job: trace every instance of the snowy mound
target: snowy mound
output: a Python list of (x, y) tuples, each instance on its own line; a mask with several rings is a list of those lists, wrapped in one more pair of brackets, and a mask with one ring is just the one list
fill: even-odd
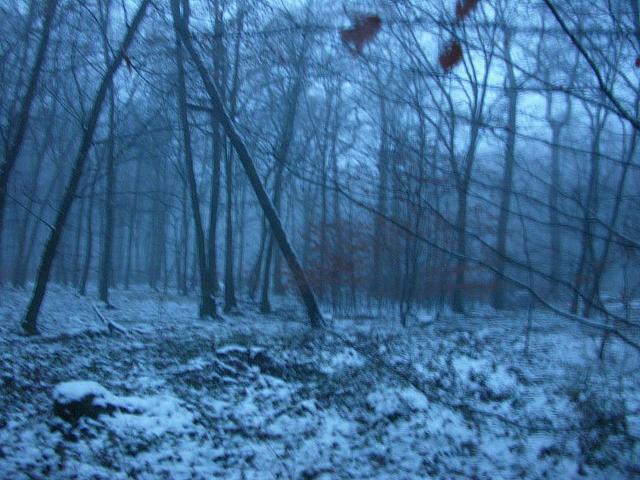
[(64, 404), (68, 404), (81, 401), (90, 398), (100, 401), (105, 401), (114, 397), (108, 390), (98, 383), (93, 381), (69, 381), (58, 384), (53, 391), (53, 398), (56, 403)]
[(185, 422), (191, 423), (191, 414), (183, 410), (178, 400), (172, 397), (151, 397), (119, 396), (115, 395), (98, 383), (93, 381), (80, 380), (60, 383), (53, 389), (54, 413), (61, 418), (71, 423), (76, 423), (82, 417), (96, 418), (101, 415), (114, 415), (111, 423), (123, 420), (130, 425), (142, 424), (155, 427), (163, 426), (160, 430), (176, 427), (181, 428)]
[(101, 414), (110, 414), (116, 411), (131, 413), (139, 413), (140, 409), (132, 402), (132, 398), (119, 397), (114, 395), (97, 382), (81, 380), (64, 382), (59, 384), (53, 389), (54, 413), (61, 418), (70, 422), (75, 422), (80, 418), (84, 416), (95, 418)]

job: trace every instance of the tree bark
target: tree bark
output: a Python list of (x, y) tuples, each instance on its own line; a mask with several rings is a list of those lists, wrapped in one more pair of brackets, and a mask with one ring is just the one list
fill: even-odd
[(499, 311), (505, 308), (505, 282), (503, 276), (505, 269), (505, 260), (507, 253), (507, 233), (509, 218), (513, 184), (513, 177), (515, 158), (516, 122), (518, 94), (517, 85), (510, 51), (511, 47), (511, 34), (507, 28), (504, 33), (504, 53), (507, 72), (505, 91), (508, 103), (507, 137), (505, 147), (505, 155), (503, 175), (501, 189), (501, 199), (497, 231), (496, 254), (496, 268), (497, 272), (494, 277), (492, 296), (492, 306)]
[[(109, 88), (109, 104), (108, 137), (106, 145), (106, 189), (104, 203), (104, 218), (105, 226), (103, 235), (99, 281), (99, 299), (109, 307), (109, 289), (111, 282), (113, 247), (114, 214), (113, 209), (113, 196), (115, 180), (114, 138), (115, 132), (115, 95), (113, 81)], [(102, 22), (102, 30), (103, 52), (105, 64), (108, 65), (110, 60), (108, 36), (110, 1), (100, 5), (104, 7)]]
[(39, 42), (34, 63), (31, 72), (25, 96), (20, 109), (16, 123), (17, 127), (13, 140), (7, 143), (7, 148), (5, 152), (5, 159), (0, 168), (0, 271), (2, 271), (2, 236), (4, 232), (4, 213), (8, 188), (9, 179), (14, 168), (22, 146), (27, 128), (31, 108), (36, 91), (41, 72), (45, 59), (53, 21), (58, 4), (58, 0), (48, 0), (45, 7), (42, 35)]
[(211, 278), (207, 269), (207, 262), (204, 233), (194, 170), (190, 130), (189, 131), (186, 91), (184, 65), (181, 36), (178, 32), (180, 23), (185, 22), (188, 17), (188, 9), (181, 13), (176, 1), (172, 1), (174, 28), (176, 32), (176, 60), (178, 71), (178, 98), (180, 119), (182, 130), (187, 182), (188, 183), (195, 228), (196, 246), (199, 265), (201, 300), (199, 312), (201, 317), (217, 317), (215, 301), (213, 297), (211, 285)]
[(143, 19), (150, 0), (143, 0), (132, 22), (114, 59), (107, 70), (101, 82), (93, 102), (87, 123), (85, 127), (70, 179), (68, 183), (51, 232), (45, 246), (37, 276), (34, 292), (22, 322), (23, 331), (28, 335), (38, 334), (37, 323), (37, 318), (45, 295), (53, 261), (69, 211), (74, 200), (78, 185), (81, 178), (107, 91), (114, 75), (124, 58), (126, 51), (134, 39), (136, 31)]
[[(298, 286), (303, 301), (306, 307), (310, 322), (313, 327), (320, 327), (322, 323), (322, 316), (314, 294), (307, 280), (304, 272), (288, 239), (278, 215), (261, 181), (252, 158), (242, 138), (239, 134), (224, 107), (219, 92), (209, 77), (208, 71), (200, 58), (191, 41), (187, 23), (178, 19), (178, 30), (204, 83), (206, 90), (211, 100), (213, 109), (233, 146), (253, 188), (268, 221), (274, 236), (291, 270), (295, 281)], [(171, 0), (174, 8), (174, 17), (178, 12), (178, 0)]]

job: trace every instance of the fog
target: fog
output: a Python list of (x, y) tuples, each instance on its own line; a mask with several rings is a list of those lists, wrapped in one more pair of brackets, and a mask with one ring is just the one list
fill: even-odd
[[(35, 0), (0, 3), (0, 303), (3, 394), (14, 400), (0, 409), (0, 471), (10, 478), (482, 478), (629, 478), (640, 473), (639, 332), (640, 165), (637, 146), (640, 129), (640, 17), (635, 0), (601, 2), (552, 0), (367, 1), (349, 2), (245, 0)], [(163, 425), (152, 437), (145, 422)], [(25, 461), (17, 458), (27, 444), (32, 449)]]

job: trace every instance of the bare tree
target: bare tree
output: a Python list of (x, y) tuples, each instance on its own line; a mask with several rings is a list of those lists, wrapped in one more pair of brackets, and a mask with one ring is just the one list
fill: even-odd
[(58, 0), (47, 0), (44, 12), (42, 33), (39, 41), (34, 63), (31, 69), (26, 90), (16, 121), (15, 132), (12, 139), (7, 142), (4, 154), (4, 161), (0, 167), (0, 270), (1, 272), (2, 246), (2, 237), (4, 229), (4, 215), (9, 179), (14, 168), (22, 147), (29, 120), (30, 112), (47, 52), (53, 21), (58, 4)]
[(315, 296), (307, 281), (306, 276), (288, 239), (278, 215), (263, 186), (255, 168), (254, 163), (243, 140), (236, 130), (234, 125), (225, 109), (216, 87), (209, 77), (207, 70), (201, 60), (191, 41), (187, 22), (181, 19), (180, 12), (179, 0), (172, 0), (172, 6), (176, 28), (188, 51), (200, 75), (212, 103), (213, 110), (224, 129), (233, 146), (254, 190), (280, 248), (291, 270), (305, 304), (311, 325), (316, 327), (321, 325), (322, 317)]
[(22, 322), (24, 332), (28, 335), (38, 334), (37, 319), (44, 297), (57, 247), (80, 181), (107, 91), (114, 75), (122, 62), (131, 43), (145, 15), (150, 0), (142, 0), (141, 4), (128, 29), (117, 53), (103, 77), (93, 102), (84, 131), (71, 176), (68, 183), (51, 232), (44, 249), (32, 297)]

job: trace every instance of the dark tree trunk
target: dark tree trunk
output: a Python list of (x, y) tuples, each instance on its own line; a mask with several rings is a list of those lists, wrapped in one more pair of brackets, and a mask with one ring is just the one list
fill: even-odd
[(0, 167), (0, 273), (2, 269), (2, 236), (4, 232), (4, 215), (9, 179), (14, 168), (22, 146), (27, 128), (31, 108), (36, 91), (39, 79), (45, 59), (50, 36), (51, 28), (58, 3), (58, 0), (47, 0), (44, 13), (42, 35), (39, 42), (34, 63), (30, 75), (25, 95), (16, 122), (16, 131), (12, 141), (7, 142), (4, 161)]
[(266, 254), (263, 273), (263, 283), (261, 292), (260, 311), (262, 313), (271, 313), (271, 308), (269, 295), (270, 287), (271, 271), (270, 271), (273, 248), (273, 235), (268, 233), (268, 238), (266, 250)]
[(236, 308), (237, 304), (235, 293), (234, 278), (234, 272), (233, 223), (233, 174), (232, 151), (227, 151), (225, 157), (226, 187), (226, 204), (225, 253), (224, 298), (224, 311), (227, 313)]
[[(106, 187), (104, 203), (104, 225), (99, 280), (99, 299), (109, 306), (109, 287), (111, 286), (113, 247), (114, 213), (113, 208), (113, 197), (116, 173), (115, 169), (114, 146), (115, 124), (115, 95), (113, 81), (109, 89), (109, 104), (108, 137), (106, 145)], [(104, 5), (104, 11), (102, 17), (102, 34), (104, 59), (107, 66), (110, 60), (108, 32), (109, 24), (109, 13), (111, 2), (107, 1)]]
[(496, 273), (494, 279), (492, 295), (492, 306), (499, 311), (505, 307), (505, 289), (506, 285), (503, 277), (505, 269), (507, 250), (507, 232), (510, 212), (513, 183), (513, 177), (515, 158), (516, 124), (518, 93), (515, 75), (510, 52), (511, 47), (509, 29), (504, 32), (504, 53), (506, 61), (507, 74), (505, 87), (508, 104), (507, 134), (503, 175), (501, 189), (501, 199), (497, 231), (496, 254)]
[(294, 280), (298, 286), (312, 326), (319, 327), (322, 322), (322, 317), (314, 294), (307, 280), (304, 272), (288, 239), (276, 210), (273, 205), (261, 181), (252, 158), (242, 138), (238, 133), (225, 108), (220, 95), (210, 78), (207, 70), (191, 42), (187, 23), (178, 18), (178, 0), (172, 0), (174, 19), (178, 21), (178, 30), (199, 72), (212, 103), (213, 109), (233, 146), (254, 190), (271, 228), (273, 234), (292, 272)]
[(84, 262), (78, 290), (81, 296), (85, 296), (91, 266), (93, 251), (93, 215), (95, 191), (99, 170), (96, 166), (96, 170), (90, 184), (88, 207), (86, 222), (86, 242)]
[(114, 75), (124, 58), (126, 51), (133, 40), (138, 27), (143, 19), (150, 0), (143, 0), (126, 33), (123, 41), (113, 61), (109, 66), (101, 82), (92, 105), (75, 161), (73, 170), (67, 186), (51, 232), (45, 246), (37, 276), (34, 292), (22, 322), (22, 326), (26, 335), (33, 335), (38, 334), (37, 319), (45, 294), (55, 254), (62, 235), (64, 226), (76, 193), (83, 171), (106, 94)]
[[(225, 240), (224, 308), (225, 313), (237, 308), (237, 303), (235, 291), (234, 272), (234, 252), (233, 219), (233, 199), (234, 191), (233, 187), (234, 177), (233, 149), (230, 146), (225, 151), (226, 197), (226, 217)], [(233, 122), (235, 117), (237, 105), (237, 97), (239, 86), (239, 74), (240, 44), (243, 26), (243, 17), (244, 13), (241, 11), (238, 18), (238, 32), (234, 49), (234, 60), (232, 82), (230, 98), (230, 117)]]
[(135, 184), (135, 190), (133, 199), (133, 203), (129, 211), (128, 224), (127, 252), (127, 256), (124, 279), (124, 288), (128, 290), (130, 286), (131, 272), (133, 260), (133, 245), (135, 237), (135, 223), (138, 211), (138, 192), (140, 188), (141, 172), (141, 162), (138, 158), (136, 162), (135, 177), (134, 186)]
[(207, 269), (207, 265), (204, 233), (193, 163), (193, 156), (191, 148), (191, 137), (188, 122), (188, 118), (185, 77), (182, 43), (179, 33), (179, 25), (188, 18), (188, 10), (181, 13), (177, 0), (172, 0), (174, 27), (176, 31), (176, 61), (178, 69), (178, 98), (180, 118), (182, 130), (187, 182), (188, 184), (195, 227), (196, 247), (199, 267), (201, 298), (199, 313), (201, 317), (217, 317), (216, 306), (211, 287), (211, 278)]

